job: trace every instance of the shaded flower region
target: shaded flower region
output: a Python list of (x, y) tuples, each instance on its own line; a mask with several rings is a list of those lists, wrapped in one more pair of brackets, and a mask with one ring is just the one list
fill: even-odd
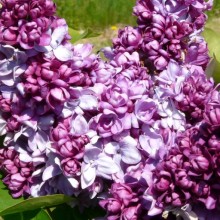
[(201, 35), (207, 16), (203, 13), (211, 8), (212, 2), (200, 0), (152, 0), (138, 0), (133, 12), (137, 17), (137, 27), (126, 27), (118, 32), (118, 37), (113, 40), (113, 47), (100, 49), (108, 59), (102, 60), (100, 54), (92, 54), (92, 44), (71, 44), (66, 21), (56, 16), (56, 5), (50, 0), (43, 1), (29, 0), (1, 0), (0, 16), (0, 134), (4, 139), (0, 154), (0, 165), (3, 175), (3, 181), (14, 198), (30, 196), (34, 197), (59, 193), (75, 197), (86, 206), (98, 204), (106, 211), (106, 215), (98, 219), (119, 220), (133, 220), (176, 219), (176, 215), (188, 219), (193, 216), (203, 217), (208, 220), (210, 210), (218, 216), (219, 196), (219, 167), (220, 93), (212, 78), (207, 78), (205, 71), (210, 60), (206, 43)]

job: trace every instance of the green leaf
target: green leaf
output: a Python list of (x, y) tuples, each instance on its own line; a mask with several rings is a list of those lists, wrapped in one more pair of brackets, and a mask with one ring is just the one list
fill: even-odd
[[(2, 181), (0, 181), (0, 212), (5, 209), (7, 209), (7, 208), (17, 204), (23, 201), (25, 200), (22, 198), (17, 199), (13, 199), (11, 195), (9, 193)], [(1, 180), (3, 178), (1, 177), (0, 177)]]
[(80, 216), (76, 214), (74, 210), (77, 207), (72, 208), (69, 206), (65, 204), (63, 204), (58, 206), (52, 211), (51, 216), (53, 220), (59, 220), (63, 219), (68, 220), (87, 220), (87, 219), (83, 217), (85, 216), (81, 216), (81, 219)]
[(100, 35), (100, 33), (96, 32), (95, 32), (91, 29), (90, 28), (88, 29), (82, 34), (82, 38), (81, 39), (89, 38), (96, 37)]
[(84, 31), (77, 30), (70, 28), (69, 29), (69, 33), (71, 37), (72, 37), (71, 42), (74, 43), (82, 39), (96, 37), (100, 35), (100, 34), (95, 32), (90, 29), (88, 29)]
[(73, 208), (72, 208), (66, 204), (63, 204), (58, 206), (51, 212), (51, 216), (53, 220), (59, 220), (63, 219), (68, 220), (90, 220), (94, 219), (98, 217), (104, 217), (106, 214), (104, 210), (100, 207), (94, 203), (95, 207), (84, 208), (81, 210), (80, 211), (78, 206), (76, 206)]
[(44, 210), (43, 209), (39, 209), (37, 210), (24, 212), (22, 213), (18, 213), (4, 216), (4, 220), (52, 220), (48, 213)]
[(220, 61), (220, 49), (219, 44), (220, 34), (214, 31), (214, 30), (210, 28), (206, 28), (203, 34), (203, 35), (205, 38), (208, 44), (209, 52), (210, 50), (210, 54), (212, 57), (214, 53), (215, 55), (217, 60)]
[(13, 214), (5, 216), (3, 220), (23, 220), (23, 216), (22, 213), (15, 213), (17, 214)]
[(33, 220), (52, 220), (52, 219), (48, 213), (44, 210), (42, 209), (35, 217), (34, 219), (30, 219)]
[[(2, 216), (19, 212), (25, 212), (23, 211), (33, 210), (46, 207), (50, 207), (58, 205), (64, 203), (72, 201), (74, 198), (69, 197), (62, 194), (54, 194), (56, 195), (51, 195), (34, 198), (32, 198), (22, 201), (18, 201), (17, 204), (13, 204), (12, 206), (0, 206), (0, 216)], [(2, 205), (4, 202), (5, 201), (1, 201)], [(0, 194), (0, 200), (2, 199)]]
[[(207, 71), (213, 71), (213, 73), (211, 74), (215, 81), (216, 82), (220, 82), (220, 45), (219, 47), (220, 43), (219, 41), (220, 37), (220, 32), (218, 32), (212, 29), (212, 28), (207, 27), (204, 32), (203, 35), (205, 38), (208, 44), (209, 52), (211, 57), (213, 57), (213, 61), (212, 61), (210, 70)], [(209, 76), (209, 73), (208, 74)]]
[(69, 27), (69, 30), (68, 28), (70, 36), (72, 37), (71, 42), (74, 43), (82, 38), (82, 34), (83, 34), (81, 31), (73, 29)]

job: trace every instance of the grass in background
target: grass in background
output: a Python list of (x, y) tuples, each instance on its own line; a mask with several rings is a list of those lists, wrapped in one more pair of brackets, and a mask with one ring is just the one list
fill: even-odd
[(60, 17), (64, 17), (67, 21), (68, 25), (72, 28), (77, 29), (85, 29), (89, 28), (101, 31), (106, 28), (114, 25), (120, 23), (120, 24), (135, 25), (136, 19), (132, 14), (132, 9), (135, 4), (135, 0), (53, 0), (57, 4), (58, 12), (57, 12)]

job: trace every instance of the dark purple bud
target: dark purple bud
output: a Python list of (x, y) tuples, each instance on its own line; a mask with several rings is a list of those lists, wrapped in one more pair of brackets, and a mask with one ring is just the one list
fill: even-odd
[(14, 174), (18, 172), (18, 168), (14, 163), (12, 160), (8, 159), (4, 161), (3, 160), (2, 167), (5, 172), (6, 172), (10, 174)]
[(50, 0), (31, 0), (30, 3), (30, 15), (32, 19), (35, 19), (42, 16), (52, 16), (54, 15), (56, 10), (56, 6), (54, 2)]
[(124, 209), (121, 215), (121, 218), (124, 220), (138, 220), (140, 216), (139, 217), (140, 213), (139, 209), (140, 207), (140, 203), (139, 205), (130, 207)]
[(133, 12), (138, 18), (138, 22), (141, 23), (145, 23), (150, 20), (151, 16), (152, 18), (153, 11), (148, 8), (144, 1), (140, 1), (138, 2), (137, 3), (135, 7), (134, 6)]
[(115, 198), (123, 202), (123, 203), (126, 207), (131, 201), (132, 203), (132, 197), (133, 199), (134, 195), (131, 188), (128, 185), (120, 183), (113, 183), (110, 191), (114, 198)]
[(175, 177), (176, 183), (177, 185), (184, 189), (188, 189), (192, 187), (193, 183), (190, 179), (188, 174), (184, 171), (186, 170), (177, 170), (175, 173)]
[(18, 32), (18, 28), (16, 27), (12, 27), (14, 26), (6, 28), (2, 27), (0, 29), (0, 42), (11, 45), (13, 45), (17, 43)]
[(13, 12), (11, 11), (3, 11), (1, 15), (1, 23), (6, 27), (14, 26), (16, 22), (14, 18), (13, 17)]
[(13, 15), (15, 16), (17, 20), (22, 19), (26, 19), (26, 18), (28, 15), (29, 6), (28, 3), (25, 3), (21, 4), (16, 4), (13, 11)]
[(142, 39), (141, 33), (139, 29), (128, 26), (129, 27), (125, 27), (123, 30), (119, 30), (118, 36), (119, 37), (113, 40), (114, 46), (115, 47), (117, 48), (118, 47), (120, 48), (121, 46), (125, 48), (126, 51), (132, 51), (138, 48), (138, 47), (141, 43)]
[(79, 161), (75, 159), (69, 158), (67, 158), (61, 161), (61, 166), (63, 171), (65, 175), (70, 177), (79, 176), (80, 174), (81, 165)]
[(165, 199), (165, 203), (172, 205), (176, 207), (180, 207), (183, 206), (184, 203), (183, 202), (179, 194), (174, 192), (173, 193), (166, 196)]
[(159, 174), (159, 178), (158, 178), (156, 183), (154, 184), (154, 188), (156, 191), (163, 192), (167, 191), (169, 189), (171, 182), (171, 178), (170, 173), (169, 173), (165, 171), (161, 171)]
[(0, 107), (1, 111), (6, 112), (10, 112), (11, 110), (11, 103), (10, 99), (4, 99), (0, 94)]
[(122, 206), (122, 202), (121, 204), (120, 200), (113, 198), (107, 198), (109, 199), (101, 200), (99, 203), (99, 205), (111, 214), (119, 214), (121, 212)]
[(220, 126), (220, 104), (209, 104), (209, 102), (206, 106), (205, 112), (204, 114), (204, 118), (207, 123), (214, 129), (219, 128)]
[(208, 159), (207, 159), (203, 156), (197, 156), (193, 159), (191, 159), (191, 164), (194, 171), (195, 169), (195, 171), (200, 173), (208, 171), (210, 167), (210, 163)]
[(202, 197), (207, 197), (210, 193), (210, 186), (203, 181), (201, 181), (194, 186), (192, 191), (197, 195), (195, 196)]

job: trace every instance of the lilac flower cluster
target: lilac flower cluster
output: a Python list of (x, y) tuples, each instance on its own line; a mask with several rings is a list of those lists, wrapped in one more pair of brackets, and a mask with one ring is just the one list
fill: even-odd
[(138, 18), (138, 27), (126, 27), (122, 30), (119, 31), (118, 38), (114, 39), (113, 42), (115, 53), (119, 51), (138, 51), (142, 60), (150, 73), (155, 72), (153, 71), (160, 72), (166, 69), (170, 60), (174, 60), (182, 65), (192, 63), (199, 65), (204, 68), (208, 62), (207, 49), (206, 44), (203, 39), (199, 35), (203, 29), (206, 18), (204, 11), (210, 9), (212, 1), (196, 0), (187, 1), (183, 0), (176, 1), (174, 0), (156, 0), (150, 1), (142, 0), (138, 0), (136, 5), (134, 8), (134, 13)]
[(194, 206), (197, 202), (200, 207), (203, 202), (207, 209), (216, 209), (219, 205), (219, 200), (218, 196), (219, 190), (219, 156), (220, 138), (219, 133), (220, 125), (218, 120), (219, 114), (217, 113), (219, 110), (219, 92), (215, 89), (210, 93), (206, 103), (205, 108), (201, 122), (189, 128), (176, 139), (176, 143), (164, 158), (162, 162), (158, 164), (156, 168), (153, 172), (154, 178), (154, 182), (148, 191), (157, 199), (157, 204), (158, 208), (162, 208), (168, 206), (181, 207), (188, 203), (194, 204)]
[[(92, 45), (86, 44), (72, 45), (69, 41), (68, 27), (64, 19), (55, 16), (56, 9), (52, 0), (14, 0), (8, 1), (1, 0), (0, 16), (0, 133), (4, 138), (3, 147), (0, 151), (0, 166), (4, 176), (3, 182), (7, 185), (13, 197), (26, 196), (36, 197), (49, 194), (60, 193), (76, 197), (81, 201), (86, 198), (85, 204), (90, 206), (91, 201), (97, 200), (107, 213), (103, 219), (113, 220), (162, 219), (162, 212), (173, 212), (190, 216), (194, 212), (200, 215), (199, 205), (203, 203), (207, 209), (217, 210), (219, 183), (220, 115), (220, 95), (212, 79), (207, 78), (205, 73), (209, 60), (207, 45), (201, 35), (206, 19), (205, 10), (211, 9), (211, 1), (197, 0), (151, 0), (138, 0), (133, 12), (138, 18), (138, 27), (125, 27), (113, 41), (113, 48), (101, 49), (109, 60), (103, 61), (98, 54), (92, 54)], [(170, 214), (167, 219), (173, 219)]]

